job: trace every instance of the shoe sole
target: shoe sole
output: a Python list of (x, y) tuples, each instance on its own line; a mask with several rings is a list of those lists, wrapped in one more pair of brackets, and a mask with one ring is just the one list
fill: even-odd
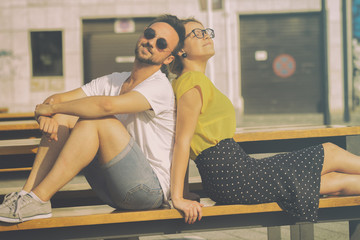
[(36, 215), (34, 216), (21, 219), (21, 220), (17, 218), (12, 218), (0, 217), (0, 221), (10, 223), (20, 223), (26, 221), (32, 220), (39, 219), (49, 218), (52, 217), (52, 213), (50, 213), (48, 214)]

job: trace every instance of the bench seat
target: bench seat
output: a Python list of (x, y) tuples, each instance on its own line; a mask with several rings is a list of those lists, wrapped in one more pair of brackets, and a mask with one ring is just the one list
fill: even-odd
[[(117, 211), (113, 208), (107, 205), (98, 205), (96, 206), (83, 206), (77, 207), (55, 208), (53, 210), (53, 214), (52, 218), (34, 220), (25, 222), (18, 224), (12, 224), (0, 223), (0, 231), (25, 230), (29, 229), (63, 227), (102, 224), (149, 221), (155, 220), (182, 219), (182, 215), (176, 209), (163, 209), (139, 211)], [(279, 212), (283, 210), (275, 203), (269, 203), (249, 205), (237, 204), (239, 205), (220, 205), (214, 206), (214, 202), (207, 198), (202, 198), (201, 201), (205, 206), (203, 208), (203, 217), (243, 214), (273, 212)], [(346, 196), (342, 197), (326, 197), (320, 199), (319, 208), (325, 208), (348, 207), (360, 205), (360, 196)]]
[(0, 112), (0, 121), (17, 120), (34, 119), (34, 112), (16, 113), (14, 113)]
[[(249, 220), (249, 223), (255, 219), (264, 226), (273, 226), (288, 225), (281, 222), (281, 218), (285, 218), (287, 223), (290, 221), (283, 213), (280, 207), (275, 203), (271, 203), (251, 205), (225, 205), (213, 206), (214, 203), (208, 199), (202, 197), (201, 201), (205, 206), (203, 209), (203, 220), (193, 225), (184, 224), (182, 216), (176, 209), (166, 209), (139, 211), (116, 211), (112, 208), (106, 205), (54, 208), (52, 218), (33, 220), (17, 224), (12, 224), (0, 223), (0, 237), (9, 236), (20, 236), (28, 234), (38, 234), (39, 239), (47, 234), (59, 232), (66, 235), (67, 230), (72, 237), (76, 236), (83, 237), (78, 230), (87, 227), (101, 226), (103, 229), (107, 226), (115, 231), (118, 236), (137, 236), (143, 234), (175, 233), (185, 231), (193, 231), (204, 228), (203, 224), (209, 224), (213, 219), (216, 220), (218, 227), (223, 227), (224, 223), (217, 222), (217, 219), (226, 219), (227, 215), (231, 219), (235, 219), (239, 218), (243, 221)], [(360, 211), (360, 196), (348, 196), (346, 197), (329, 197), (320, 199), (320, 210), (324, 209), (329, 212), (326, 217), (320, 216), (320, 222), (333, 221), (335, 211), (342, 212), (348, 208), (354, 211), (353, 207)], [(155, 223), (159, 224), (170, 221), (174, 221), (170, 229), (163, 225), (161, 232), (153, 232), (152, 226)], [(231, 224), (227, 223), (230, 229), (234, 226), (241, 227), (241, 223), (232, 222)], [(129, 232), (127, 228), (132, 222), (131, 226), (142, 227)], [(101, 232), (103, 238), (109, 235), (113, 236), (114, 233)], [(210, 228), (206, 230), (216, 230), (216, 226), (214, 229)], [(159, 225), (155, 231), (159, 231)], [(267, 215), (271, 213), (278, 215)], [(38, 231), (36, 230), (49, 230), (47, 231)], [(273, 216), (278, 216), (274, 220)]]
[[(235, 141), (240, 143), (244, 142), (265, 141), (296, 139), (319, 138), (336, 137), (356, 135), (360, 135), (360, 126), (347, 127), (345, 126), (302, 126), (295, 129), (290, 127), (286, 128), (275, 128), (270, 129), (258, 128), (238, 128), (234, 137)], [(0, 140), (0, 155), (23, 154), (29, 154), (36, 153), (38, 144), (40, 143), (40, 138), (36, 138), (32, 139), (22, 139)], [(33, 123), (29, 123), (25, 128), (30, 128), (34, 126)], [(14, 128), (21, 128), (18, 126)]]
[(40, 142), (40, 138), (31, 138), (29, 139), (18, 139), (4, 140), (0, 140), (0, 155), (4, 155), (33, 154), (37, 152), (38, 146)]
[(30, 130), (34, 130), (39, 129), (39, 124), (34, 120), (22, 120), (20, 121), (0, 121), (0, 131), (12, 131), (19, 130), (17, 131)]

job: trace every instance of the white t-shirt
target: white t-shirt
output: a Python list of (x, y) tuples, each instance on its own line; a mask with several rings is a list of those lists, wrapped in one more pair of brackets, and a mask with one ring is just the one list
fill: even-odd
[[(164, 193), (165, 200), (168, 200), (170, 193), (170, 170), (172, 157), (175, 132), (176, 110), (175, 99), (171, 84), (165, 75), (159, 70), (151, 76), (135, 87), (132, 91), (136, 91), (142, 94), (150, 104), (152, 109), (142, 112), (131, 114), (118, 114), (117, 117), (127, 129), (129, 133), (135, 140), (148, 160), (158, 178)], [(121, 73), (114, 73), (95, 79), (81, 88), (87, 96), (94, 96), (98, 95), (109, 96), (116, 96), (120, 94), (122, 85), (132, 72), (125, 72)]]

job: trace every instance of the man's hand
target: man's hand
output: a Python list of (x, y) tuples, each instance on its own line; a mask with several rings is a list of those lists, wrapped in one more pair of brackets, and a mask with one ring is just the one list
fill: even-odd
[(186, 223), (192, 224), (197, 220), (199, 220), (200, 221), (202, 217), (202, 210), (203, 204), (200, 203), (196, 201), (194, 201), (183, 199), (179, 199), (174, 201), (172, 201), (175, 208), (183, 212), (184, 214), (184, 218)]
[(36, 105), (35, 111), (34, 112), (35, 118), (40, 124), (39, 117), (42, 116), (52, 116), (54, 114), (52, 110), (52, 106), (50, 106), (54, 103), (54, 99), (52, 98), (51, 98), (47, 101), (49, 102), (43, 102), (45, 103)]
[(38, 104), (40, 105), (36, 105), (35, 112), (35, 116), (52, 116), (54, 113), (52, 109), (52, 105), (50, 104)]
[(58, 135), (57, 137), (58, 130), (58, 126), (59, 128), (58, 122), (54, 119), (50, 117), (42, 116), (38, 117), (39, 127), (43, 134), (47, 136), (49, 139), (49, 141), (53, 140), (58, 141)]

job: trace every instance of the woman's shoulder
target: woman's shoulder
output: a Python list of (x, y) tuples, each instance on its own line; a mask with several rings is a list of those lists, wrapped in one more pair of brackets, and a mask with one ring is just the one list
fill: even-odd
[(198, 85), (202, 85), (207, 82), (211, 82), (206, 76), (204, 73), (196, 71), (188, 71), (179, 76), (179, 77), (172, 82), (173, 87), (176, 88), (180, 86), (181, 85), (190, 85), (194, 86)]
[(203, 73), (199, 71), (190, 71), (183, 73), (179, 78), (179, 79), (188, 78), (193, 78), (195, 80), (201, 80), (205, 78), (206, 79), (207, 79), (206, 75)]

